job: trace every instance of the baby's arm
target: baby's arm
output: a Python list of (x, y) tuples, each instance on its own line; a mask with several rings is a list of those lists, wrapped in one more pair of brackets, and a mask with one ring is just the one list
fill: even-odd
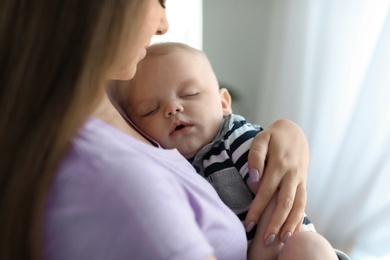
[(271, 259), (286, 260), (291, 260), (295, 259), (299, 260), (312, 259), (337, 260), (338, 259), (334, 250), (329, 242), (321, 235), (317, 233), (309, 231), (296, 232), (284, 243), (276, 236), (275, 240), (271, 245), (267, 246), (263, 241), (264, 234), (269, 223), (276, 206), (277, 196), (277, 191), (270, 201), (260, 218), (256, 230), (256, 234), (248, 250), (248, 260), (267, 260)]
[(256, 233), (254, 238), (249, 248), (248, 253), (248, 260), (262, 260), (277, 259), (277, 258), (283, 247), (283, 243), (278, 239), (269, 246), (265, 245), (263, 238), (267, 227), (274, 211), (276, 206), (277, 193), (272, 197), (272, 198), (260, 217), (256, 229)]
[(338, 258), (334, 250), (329, 242), (324, 237), (317, 233), (308, 231), (303, 231), (294, 233), (286, 242), (278, 257), (278, 260), (309, 260), (314, 259), (333, 260), (337, 260)]

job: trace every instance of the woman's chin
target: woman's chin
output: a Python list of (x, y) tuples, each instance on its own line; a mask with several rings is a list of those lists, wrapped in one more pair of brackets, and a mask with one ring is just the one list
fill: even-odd
[(131, 66), (131, 67), (124, 69), (119, 70), (111, 74), (109, 79), (112, 80), (124, 80), (122, 81), (130, 80), (133, 78), (136, 72), (136, 66)]

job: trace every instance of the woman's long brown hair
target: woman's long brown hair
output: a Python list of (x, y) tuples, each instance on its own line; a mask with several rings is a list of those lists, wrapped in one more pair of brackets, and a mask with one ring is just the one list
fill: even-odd
[(39, 248), (40, 221), (45, 200), (51, 182), (58, 166), (70, 145), (72, 138), (97, 104), (104, 92), (104, 84), (108, 67), (120, 54), (120, 50), (124, 42), (125, 22), (128, 18), (131, 4), (137, 1), (109, 0), (2, 0), (0, 4), (0, 224), (0, 259), (36, 259), (40, 257)]

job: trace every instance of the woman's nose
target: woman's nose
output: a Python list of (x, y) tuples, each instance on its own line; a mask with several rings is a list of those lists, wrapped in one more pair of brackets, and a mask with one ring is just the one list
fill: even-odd
[(169, 23), (167, 19), (165, 10), (164, 8), (164, 12), (160, 20), (159, 28), (158, 29), (155, 34), (158, 35), (163, 35), (168, 31), (169, 27)]
[(167, 118), (172, 116), (176, 114), (184, 111), (184, 110), (183, 106), (179, 103), (178, 102), (174, 102), (172, 103), (167, 105), (165, 109), (165, 115)]

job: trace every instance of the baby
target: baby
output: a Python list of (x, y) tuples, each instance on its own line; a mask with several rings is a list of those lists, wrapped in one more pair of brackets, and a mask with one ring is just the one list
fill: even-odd
[[(147, 50), (147, 56), (138, 64), (136, 76), (130, 81), (118, 82), (121, 98), (120, 102), (127, 115), (141, 131), (156, 141), (165, 149), (177, 149), (185, 158), (189, 160), (198, 172), (210, 182), (226, 205), (230, 207), (243, 222), (258, 187), (258, 182), (253, 182), (248, 176), (247, 156), (252, 140), (258, 132), (264, 130), (259, 126), (250, 124), (242, 117), (232, 113), (230, 94), (225, 88), (220, 89), (215, 75), (206, 55), (202, 52), (184, 44), (178, 43), (161, 43), (150, 46)], [(281, 241), (277, 240), (271, 245), (265, 245), (262, 239), (265, 230), (260, 228), (267, 225), (269, 219), (261, 217), (257, 228), (252, 233), (247, 233), (248, 241), (252, 241), (249, 246), (248, 259), (338, 259), (336, 253), (340, 259), (348, 259), (343, 253), (333, 249), (327, 240), (315, 231), (314, 227), (306, 217), (303, 222), (303, 229), (314, 232), (297, 232)], [(132, 91), (126, 91), (130, 87)]]

